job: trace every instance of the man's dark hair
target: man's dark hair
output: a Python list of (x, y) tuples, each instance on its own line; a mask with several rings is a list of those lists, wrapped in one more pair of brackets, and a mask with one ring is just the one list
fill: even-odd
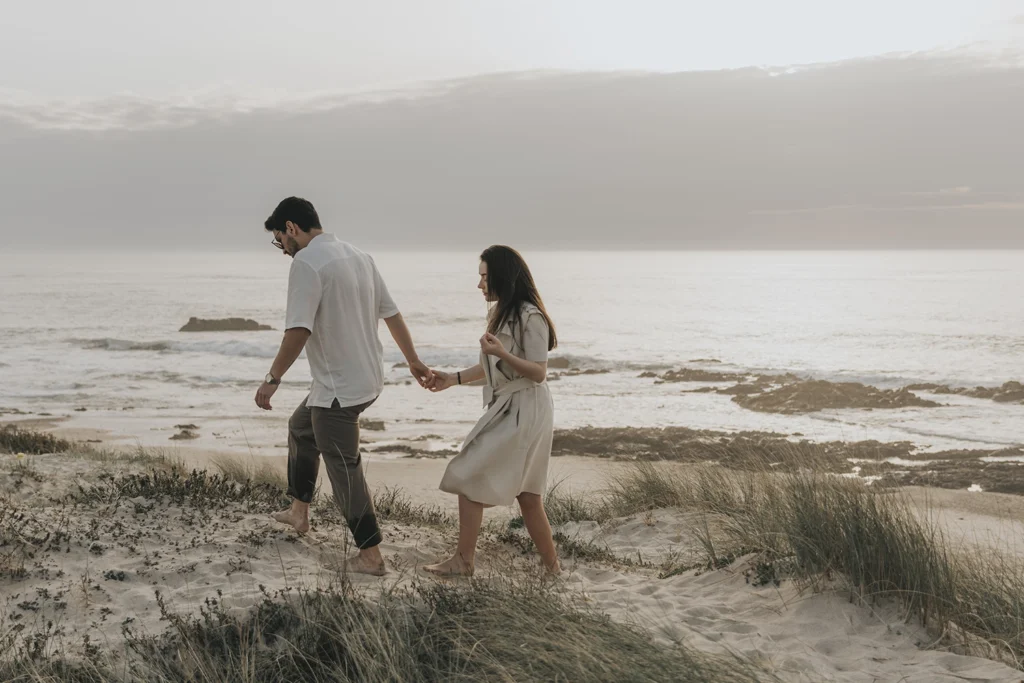
[(308, 233), (313, 229), (321, 229), (319, 217), (313, 206), (308, 200), (292, 196), (282, 200), (277, 206), (271, 215), (265, 222), (265, 230), (270, 231), (286, 232), (286, 222), (291, 221), (303, 231)]

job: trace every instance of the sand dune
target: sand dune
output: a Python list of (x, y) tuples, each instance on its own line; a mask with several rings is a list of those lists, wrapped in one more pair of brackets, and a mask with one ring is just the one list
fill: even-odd
[[(31, 457), (0, 456), (0, 519), (7, 543), (3, 549), (5, 574), (0, 582), (4, 627), (21, 626), (26, 634), (54, 622), (62, 634), (52, 642), (64, 652), (81, 651), (85, 634), (92, 643), (117, 643), (125, 625), (141, 633), (159, 634), (166, 626), (156, 596), (173, 612), (189, 614), (212, 601), (241, 614), (270, 594), (296, 587), (323, 587), (339, 581), (335, 568), (345, 553), (345, 528), (325, 510), (304, 538), (273, 524), (266, 514), (280, 494), (271, 487), (224, 487), (205, 475), (194, 474), (189, 486), (155, 485), (155, 479), (140, 477), (153, 463), (99, 462), (66, 454)], [(1018, 681), (1021, 673), (1001, 663), (941, 650), (921, 626), (906, 621), (896, 604), (857, 604), (838, 585), (811, 590), (791, 581), (754, 587), (750, 579), (750, 558), (740, 557), (720, 570), (671, 572), (665, 578), (665, 567), (685, 565), (701, 556), (699, 529), (720, 523), (702, 514), (677, 510), (659, 510), (598, 523), (585, 521), (563, 524), (556, 530), (577, 544), (605, 549), (604, 559), (581, 559), (566, 553), (564, 589), (614, 619), (639, 625), (667, 647), (678, 641), (711, 653), (736, 652), (786, 681)], [(353, 576), (355, 588), (371, 595), (385, 587), (426, 580), (415, 568), (444, 554), (453, 540), (453, 529), (389, 519), (384, 550), (392, 572), (383, 579)], [(960, 506), (951, 491), (934, 501), (920, 491), (916, 496), (923, 514), (932, 511), (955, 522), (961, 539), (969, 537), (972, 522), (985, 535), (1009, 522), (1014, 504), (997, 498), (992, 507)], [(536, 562), (502, 537), (506, 516), (499, 513), (481, 543), (479, 580), (534, 570)], [(603, 476), (626, 464), (608, 462), (606, 471), (595, 474), (594, 460), (558, 460), (563, 486), (578, 493), (597, 490)], [(411, 475), (374, 464), (373, 480), (380, 487), (436, 474), (437, 461), (416, 461), (420, 469)]]
[[(738, 652), (786, 681), (1020, 681), (1021, 673), (999, 663), (928, 648), (936, 641), (922, 627), (908, 622), (896, 604), (855, 604), (844, 591), (802, 589), (792, 582), (756, 587), (750, 584), (748, 558), (741, 558), (722, 570), (660, 578), (655, 570), (623, 570), (579, 564), (566, 582), (614, 618), (641, 624), (664, 643), (683, 642), (709, 652)], [(636, 557), (638, 553), (657, 563), (670, 555), (676, 557), (697, 556), (696, 539), (687, 531), (704, 522), (690, 514), (667, 510), (615, 522), (611, 531), (579, 530), (590, 540), (608, 544), (618, 555)]]

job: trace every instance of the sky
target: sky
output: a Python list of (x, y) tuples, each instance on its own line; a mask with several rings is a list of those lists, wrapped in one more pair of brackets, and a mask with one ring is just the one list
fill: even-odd
[(6, 220), (22, 227), (15, 247), (181, 248), (183, 231), (201, 234), (204, 247), (229, 249), (260, 243), (263, 221), (280, 198), (294, 194), (312, 199), (327, 226), (368, 248), (471, 248), (501, 240), (525, 248), (1024, 248), (1024, 0), (840, 0), (588, 1), (271, 2), (267, 0), (160, 3), (96, 0), (91, 3), (0, 0), (0, 201)]
[(1000, 44), (1024, 34), (1024, 0), (402, 0), (180, 0), (158, 3), (129, 0), (32, 0), (0, 0), (0, 89), (38, 97), (103, 97), (121, 94), (164, 97), (223, 91), (268, 94), (362, 89), (496, 72), (542, 69), (681, 71), (827, 62), (879, 54), (939, 49), (974, 43)]

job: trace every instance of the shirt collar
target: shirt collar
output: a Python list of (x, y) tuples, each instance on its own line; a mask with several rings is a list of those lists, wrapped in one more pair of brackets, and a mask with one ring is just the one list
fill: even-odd
[(310, 241), (309, 245), (319, 242), (334, 242), (338, 241), (337, 237), (331, 233), (323, 232), (316, 236)]

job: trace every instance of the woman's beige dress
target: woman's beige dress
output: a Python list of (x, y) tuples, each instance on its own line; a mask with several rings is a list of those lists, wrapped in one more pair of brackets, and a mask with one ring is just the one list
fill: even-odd
[[(481, 365), (485, 371), (484, 406), (487, 410), (466, 438), (459, 454), (451, 460), (441, 481), (440, 489), (449, 493), (464, 495), (471, 500), (489, 506), (510, 505), (521, 492), (544, 495), (553, 436), (553, 401), (546, 381), (539, 384), (521, 376), (504, 362), (481, 353)], [(518, 321), (514, 319), (499, 330), (496, 336), (513, 355), (535, 362), (547, 362), (549, 332), (545, 318), (535, 306), (525, 304), (522, 310), (522, 330), (518, 329)]]

